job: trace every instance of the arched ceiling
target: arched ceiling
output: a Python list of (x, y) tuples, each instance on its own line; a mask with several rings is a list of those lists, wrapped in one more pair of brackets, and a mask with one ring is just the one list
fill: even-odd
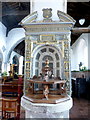
[[(90, 25), (90, 2), (68, 2), (67, 5), (67, 13), (76, 20), (76, 23), (73, 30), (71, 32), (71, 46), (81, 34), (85, 32), (90, 32), (87, 27)], [(2, 23), (7, 27), (7, 33), (12, 29), (14, 28), (21, 27), (21, 26), (17, 24), (26, 16), (30, 13), (30, 2), (2, 2), (1, 4), (0, 2), (1, 7), (0, 7), (2, 10), (2, 14), (0, 14), (0, 18), (2, 19)], [(25, 52), (23, 51), (25, 48), (25, 44), (26, 43), (22, 42), (15, 48), (15, 52), (16, 51), (18, 52), (19, 50), (19, 54), (23, 55), (25, 54), (20, 52), (20, 51)], [(79, 24), (79, 20), (81, 19), (83, 18), (85, 19), (85, 23), (82, 25)], [(81, 29), (83, 28), (85, 27), (85, 29)]]
[(25, 40), (22, 41), (22, 42), (17, 45), (14, 49), (14, 51), (23, 56), (25, 56)]

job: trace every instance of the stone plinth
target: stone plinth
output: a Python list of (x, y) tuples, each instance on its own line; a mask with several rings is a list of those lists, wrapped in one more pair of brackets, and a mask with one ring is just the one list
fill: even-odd
[(25, 118), (69, 118), (69, 110), (71, 109), (72, 105), (72, 98), (68, 96), (69, 99), (66, 99), (66, 101), (64, 97), (64, 99), (62, 98), (61, 102), (60, 102), (57, 104), (52, 104), (38, 103), (34, 103), (30, 102), (30, 99), (28, 97), (24, 96), (21, 98), (21, 105), (25, 110)]

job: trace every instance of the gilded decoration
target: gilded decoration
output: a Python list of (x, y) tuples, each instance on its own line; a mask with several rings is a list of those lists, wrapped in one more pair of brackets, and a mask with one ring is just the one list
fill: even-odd
[(59, 25), (61, 24), (52, 23), (52, 25), (47, 23), (47, 25), (45, 22), (44, 24), (40, 24), (36, 25), (38, 24), (33, 24), (33, 27), (32, 24), (30, 27), (29, 25), (29, 29), (27, 25), (26, 28), (28, 31), (28, 33), (26, 34), (32, 33), (39, 32), (37, 33), (43, 32), (47, 32), (45, 33), (50, 32), (54, 32), (52, 33), (57, 32), (69, 32), (69, 28), (66, 27), (67, 25), (67, 23), (65, 27), (65, 25), (66, 24), (63, 24)]
[(70, 94), (69, 90), (70, 92), (70, 81), (71, 77), (70, 70), (70, 42), (69, 38), (66, 42), (65, 40), (63, 46), (64, 44), (64, 73), (66, 81), (67, 88), (66, 86), (66, 88), (68, 93)]
[(55, 41), (55, 35), (40, 35), (40, 41), (51, 41), (51, 42)]
[(25, 79), (29, 80), (30, 78), (31, 71), (32, 59), (32, 55), (33, 47), (33, 43), (30, 39), (30, 36), (26, 36), (25, 45)]
[[(25, 29), (26, 38), (25, 43), (25, 77), (24, 75), (25, 81), (25, 90), (28, 91), (28, 88), (29, 86), (27, 81), (30, 80), (31, 76), (35, 75), (35, 73), (36, 71), (33, 70), (38, 70), (40, 67), (38, 63), (39, 68), (38, 69), (34, 69), (34, 65), (37, 60), (36, 61), (35, 56), (32, 51), (37, 52), (39, 51), (35, 49), (37, 48), (39, 49), (38, 45), (39, 46), (43, 46), (47, 47), (48, 44), (48, 46), (57, 47), (58, 51), (59, 56), (60, 54), (60, 59), (59, 59), (57, 63), (56, 62), (55, 64), (53, 69), (60, 70), (59, 74), (62, 75), (62, 80), (63, 78), (66, 82), (66, 89), (69, 94), (70, 94), (70, 78), (71, 80), (70, 73), (70, 37), (71, 31), (70, 31), (74, 24), (75, 24), (75, 20), (67, 14), (60, 11), (57, 11), (57, 16), (59, 17), (59, 21), (52, 21), (52, 9), (51, 8), (47, 8), (42, 10), (43, 12), (42, 20), (38, 21), (38, 12), (34, 12), (33, 14), (29, 15), (22, 20), (21, 23), (21, 24)], [(61, 65), (58, 65), (58, 62), (60, 62), (61, 59)], [(55, 66), (56, 65), (60, 67), (60, 69), (56, 67)], [(51, 20), (51, 21), (48, 22), (48, 20)], [(51, 53), (49, 54), (53, 54), (55, 56), (53, 53)], [(47, 50), (50, 52), (49, 49)], [(43, 55), (45, 54), (43, 53), (42, 53)], [(33, 72), (34, 71), (34, 74)]]

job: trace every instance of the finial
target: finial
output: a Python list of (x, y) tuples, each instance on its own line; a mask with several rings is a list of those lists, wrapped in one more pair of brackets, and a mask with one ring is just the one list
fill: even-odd
[(49, 62), (48, 57), (45, 62), (46, 66), (44, 67), (49, 67)]

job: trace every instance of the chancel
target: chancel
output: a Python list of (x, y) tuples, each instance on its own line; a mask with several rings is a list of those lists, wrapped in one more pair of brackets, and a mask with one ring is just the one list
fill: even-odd
[[(89, 48), (90, 43), (89, 39), (90, 31), (89, 24), (90, 18), (89, 16), (90, 2), (80, 2), (65, 0), (28, 0), (23, 2), (23, 0), (19, 0), (19, 2), (12, 2), (7, 0), (4, 2), (0, 2), (2, 9), (2, 20), (0, 23), (0, 68), (0, 92), (1, 97), (0, 102), (4, 103), (0, 108), (1, 109), (2, 119), (6, 119), (13, 118), (11, 119), (30, 118), (59, 118), (63, 119), (66, 118), (82, 118), (88, 116), (86, 111), (86, 104), (84, 101), (85, 109), (81, 108), (83, 106), (79, 104), (83, 98), (87, 102), (90, 98), (89, 92), (90, 90), (90, 75), (89, 71), (90, 67), (89, 59), (90, 59), (89, 51), (90, 47)], [(78, 104), (80, 107), (78, 109)], [(7, 102), (7, 108), (6, 104)]]

